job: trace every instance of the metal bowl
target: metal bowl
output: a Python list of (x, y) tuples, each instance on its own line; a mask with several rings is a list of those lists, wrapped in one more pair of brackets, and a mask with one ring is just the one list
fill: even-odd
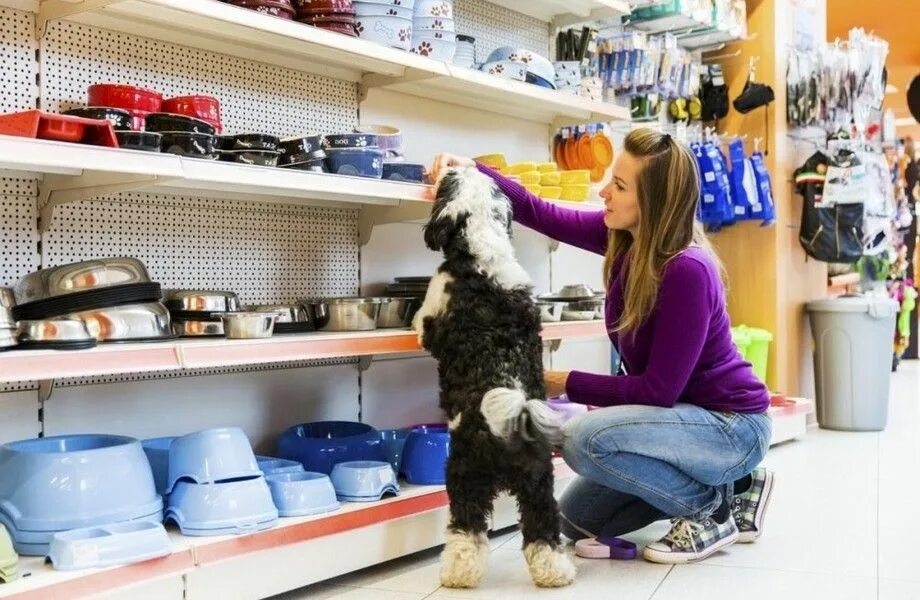
[(412, 318), (422, 303), (418, 298), (381, 298), (382, 301), (377, 319), (377, 328), (387, 329), (394, 328), (402, 328), (410, 326)]
[(223, 321), (190, 320), (173, 320), (171, 325), (173, 333), (181, 337), (204, 337), (225, 336)]
[(381, 298), (332, 298), (312, 301), (319, 328), (325, 331), (370, 331), (377, 329), (377, 321), (383, 301)]
[(88, 331), (86, 325), (82, 320), (74, 318), (52, 318), (54, 319), (19, 321), (18, 326), (18, 338), (20, 343), (65, 342), (89, 341), (95, 339)]
[(569, 303), (564, 302), (553, 302), (540, 300), (535, 303), (540, 312), (541, 322), (559, 322), (562, 318), (563, 313)]
[(235, 312), (242, 308), (236, 292), (226, 291), (196, 290), (168, 290), (165, 295), (165, 304), (170, 311), (179, 312), (198, 312), (210, 314), (216, 312)]
[(211, 315), (220, 318), (223, 323), (225, 336), (229, 339), (257, 339), (268, 338), (272, 336), (275, 322), (279, 315), (274, 312), (224, 312)]
[(146, 302), (148, 303), (129, 304), (74, 313), (65, 316), (82, 320), (91, 336), (100, 342), (145, 341), (173, 338), (168, 309), (160, 302)]
[(605, 305), (603, 300), (594, 299), (585, 301), (573, 302), (569, 303), (562, 311), (562, 320), (567, 321), (579, 321), (603, 319)]
[(15, 347), (18, 343), (16, 333), (13, 329), (0, 329), (0, 350)]
[(287, 323), (296, 323), (309, 322), (313, 321), (313, 314), (312, 307), (296, 304), (292, 305), (282, 304), (268, 304), (264, 305), (250, 305), (245, 308), (246, 311), (259, 312), (274, 313), (278, 315), (276, 322), (280, 324)]
[(12, 311), (16, 304), (14, 294), (12, 288), (0, 287), (0, 329), (12, 329), (16, 327), (16, 322), (13, 318)]
[(116, 257), (75, 263), (40, 270), (26, 276), (14, 288), (15, 298), (18, 304), (38, 301), (95, 289), (134, 283), (149, 283), (150, 279), (144, 264), (139, 260), (128, 257)]

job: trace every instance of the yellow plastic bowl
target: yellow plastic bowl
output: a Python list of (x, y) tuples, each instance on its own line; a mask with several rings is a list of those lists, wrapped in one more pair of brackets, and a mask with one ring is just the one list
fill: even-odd
[(555, 172), (547, 172), (541, 173), (540, 184), (544, 186), (558, 186), (561, 181), (561, 173), (557, 171)]
[(552, 199), (560, 199), (563, 190), (562, 187), (556, 186), (542, 186), (541, 193), (541, 198)]
[(531, 171), (527, 172), (519, 173), (517, 176), (523, 184), (537, 185), (541, 185), (541, 173), (537, 171)]
[(509, 174), (517, 174), (529, 172), (538, 170), (537, 163), (533, 162), (524, 162), (520, 163), (516, 163), (509, 166)]
[(560, 184), (564, 185), (581, 184), (586, 185), (590, 183), (590, 177), (591, 173), (590, 170), (571, 170), (569, 171), (564, 171), (560, 172)]
[(549, 172), (553, 172), (558, 171), (558, 165), (554, 162), (546, 162), (542, 163), (539, 163), (537, 169), (539, 171), (544, 173)]
[(540, 196), (543, 188), (539, 185), (531, 184), (523, 184), (523, 187), (536, 196)]
[(505, 156), (502, 154), (489, 154), (474, 158), (475, 161), (484, 165), (497, 169), (505, 169), (508, 165)]
[(576, 202), (586, 201), (588, 199), (590, 192), (590, 185), (586, 184), (570, 184), (561, 186), (561, 199)]

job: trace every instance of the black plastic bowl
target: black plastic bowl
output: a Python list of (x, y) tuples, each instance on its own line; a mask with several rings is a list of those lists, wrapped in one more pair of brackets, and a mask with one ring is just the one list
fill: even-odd
[(220, 160), (250, 165), (276, 167), (281, 152), (269, 150), (234, 150), (232, 151), (221, 151)]
[(215, 132), (215, 127), (204, 121), (190, 117), (165, 113), (152, 113), (146, 116), (146, 130), (149, 131), (165, 133), (168, 132), (180, 132), (206, 134), (213, 136)]
[(215, 146), (215, 137), (209, 134), (201, 133), (177, 132), (163, 132), (161, 135), (161, 150), (164, 152), (189, 157), (213, 159), (217, 157)]
[(325, 159), (325, 153), (323, 152), (322, 135), (307, 135), (299, 137), (281, 140), (279, 144), (279, 149), (282, 153), (280, 164), (285, 165), (313, 160)]
[(132, 150), (137, 150), (155, 152), (160, 152), (161, 148), (162, 134), (153, 132), (117, 131), (115, 133), (120, 148)]
[(279, 148), (280, 140), (278, 137), (266, 134), (254, 133), (248, 134), (241, 134), (233, 136), (233, 146), (226, 150), (254, 150), (277, 151)]
[(306, 171), (318, 173), (323, 173), (327, 172), (325, 164), (325, 159), (320, 159), (316, 160), (312, 160), (284, 165), (281, 165), (282, 168)]
[(117, 131), (131, 130), (132, 116), (130, 112), (118, 108), (96, 107), (84, 107), (68, 110), (62, 114), (84, 118), (106, 120), (110, 121), (114, 129)]
[(346, 149), (355, 148), (359, 149), (370, 148), (378, 148), (378, 140), (377, 136), (373, 134), (355, 133), (349, 133), (345, 134), (330, 134), (325, 136), (324, 141), (324, 149)]

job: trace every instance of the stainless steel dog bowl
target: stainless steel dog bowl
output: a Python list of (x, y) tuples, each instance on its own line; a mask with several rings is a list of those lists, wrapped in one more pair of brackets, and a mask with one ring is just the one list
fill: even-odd
[(383, 299), (379, 298), (333, 298), (313, 301), (311, 303), (314, 308), (320, 329), (327, 331), (368, 331), (375, 330)]
[(0, 329), (12, 329), (16, 327), (16, 322), (13, 318), (12, 311), (16, 304), (15, 298), (12, 288), (0, 287)]
[(15, 298), (18, 304), (23, 304), (90, 290), (135, 283), (149, 283), (150, 279), (144, 264), (135, 258), (127, 257), (115, 257), (74, 263), (40, 270), (26, 276), (14, 288)]
[(412, 318), (421, 303), (417, 298), (381, 298), (382, 301), (377, 319), (377, 328), (385, 329), (398, 328), (402, 328), (410, 326)]
[(245, 308), (246, 311), (257, 312), (274, 313), (278, 315), (276, 323), (294, 323), (309, 322), (313, 320), (312, 309), (306, 306), (302, 305), (272, 304), (264, 305), (250, 305)]
[(562, 315), (565, 309), (569, 304), (565, 302), (555, 302), (539, 300), (535, 303), (540, 312), (541, 322), (558, 322), (562, 320)]
[(593, 300), (603, 296), (603, 293), (596, 292), (589, 286), (582, 284), (564, 286), (559, 292), (538, 296), (538, 300), (552, 302), (576, 302)]
[(225, 336), (229, 339), (257, 339), (268, 338), (272, 336), (275, 322), (279, 315), (274, 312), (227, 312), (225, 313), (213, 313), (213, 317), (220, 318), (223, 323)]
[(107, 308), (78, 312), (66, 316), (82, 320), (91, 336), (101, 342), (138, 341), (149, 341), (161, 339), (171, 339), (173, 336), (170, 324), (170, 314), (161, 302), (148, 302), (146, 303), (128, 304)]
[(604, 319), (604, 314), (605, 304), (603, 299), (590, 300), (570, 303), (562, 310), (562, 320), (567, 321), (580, 320), (578, 321)]
[(172, 330), (174, 334), (183, 337), (205, 337), (224, 336), (224, 325), (222, 321), (208, 321), (186, 320), (172, 320)]
[(18, 322), (18, 338), (20, 343), (69, 342), (89, 341), (95, 339), (89, 332), (85, 324), (82, 320), (74, 318), (56, 318), (43, 320), (22, 321)]
[(242, 308), (236, 292), (226, 291), (194, 290), (168, 290), (165, 295), (165, 304), (170, 311), (177, 312), (198, 312), (202, 313), (225, 312), (235, 312)]
[(12, 329), (0, 329), (0, 349), (5, 349), (15, 347), (18, 343), (17, 338), (16, 331)]

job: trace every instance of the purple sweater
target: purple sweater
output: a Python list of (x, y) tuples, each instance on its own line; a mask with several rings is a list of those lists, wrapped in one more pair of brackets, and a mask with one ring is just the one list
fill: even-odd
[[(751, 365), (742, 358), (731, 338), (724, 288), (717, 268), (705, 251), (697, 247), (689, 247), (669, 262), (663, 271), (657, 303), (651, 315), (633, 334), (621, 335), (612, 332), (609, 337), (618, 349), (629, 375), (617, 376), (572, 371), (567, 380), (567, 395), (571, 401), (595, 406), (636, 405), (671, 407), (678, 402), (690, 403), (714, 411), (761, 413), (769, 407), (769, 394), (764, 384), (754, 375)], [(559, 241), (602, 255), (606, 252), (608, 234), (603, 211), (586, 212), (566, 209), (539, 199), (513, 181), (480, 164), (479, 169), (494, 179), (513, 204), (515, 221)], [(615, 263), (606, 299), (605, 318), (608, 329), (613, 329), (624, 309), (624, 293), (627, 270), (622, 257)]]

